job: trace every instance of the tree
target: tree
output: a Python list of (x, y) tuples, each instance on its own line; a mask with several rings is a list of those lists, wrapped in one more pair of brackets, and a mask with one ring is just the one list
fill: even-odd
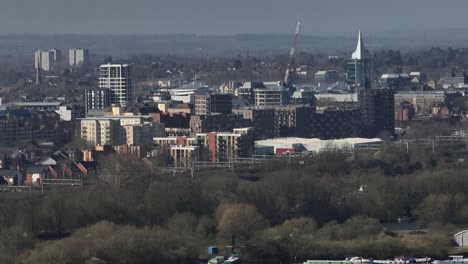
[(420, 221), (427, 223), (438, 222), (450, 222), (454, 213), (452, 204), (452, 200), (450, 196), (446, 194), (429, 194), (423, 201), (414, 211), (414, 213)]
[(75, 217), (71, 217), (74, 212), (70, 202), (66, 202), (70, 199), (64, 199), (64, 194), (56, 192), (50, 192), (45, 198), (45, 200), (42, 206), (42, 215), (40, 215), (42, 222), (43, 227), (47, 228), (46, 230), (53, 232), (59, 235), (63, 233), (67, 227), (70, 228)]
[(304, 244), (303, 242), (313, 235), (317, 228), (317, 223), (311, 218), (301, 217), (288, 220), (277, 226), (269, 228), (257, 235), (255, 243), (259, 245), (260, 250), (271, 255), (275, 255), (282, 260), (291, 259), (298, 254), (299, 248)]
[(348, 240), (359, 238), (370, 238), (376, 235), (382, 231), (382, 226), (377, 219), (375, 219), (359, 216), (355, 216), (345, 221), (340, 227), (339, 236), (341, 239)]
[(281, 224), (271, 229), (274, 233), (282, 237), (289, 236), (297, 237), (301, 235), (309, 235), (314, 233), (317, 229), (317, 224), (314, 219), (305, 217), (301, 217), (299, 218), (295, 218), (287, 220)]
[[(10, 261), (15, 260), (21, 253), (30, 248), (34, 245), (34, 239), (33, 234), (25, 231), (21, 226), (16, 225), (11, 227), (2, 229), (0, 232), (0, 246), (3, 250), (2, 251), (8, 255)], [(1, 262), (5, 261), (4, 257), (0, 257)]]
[(259, 214), (254, 206), (246, 204), (225, 204), (219, 206), (216, 211), (216, 215), (218, 220), (218, 235), (227, 242), (233, 237), (237, 239), (245, 241), (250, 239), (254, 233), (260, 230), (268, 225), (266, 220)]
[(78, 150), (89, 149), (93, 149), (94, 147), (91, 143), (79, 137), (74, 137), (73, 140), (64, 146), (67, 149), (73, 150), (80, 149)]
[(140, 160), (131, 155), (110, 155), (100, 160), (99, 164), (101, 164), (100, 172), (98, 174), (101, 181), (107, 184), (116, 190), (118, 190), (127, 185), (131, 184), (144, 179), (144, 176), (148, 174), (147, 166)]

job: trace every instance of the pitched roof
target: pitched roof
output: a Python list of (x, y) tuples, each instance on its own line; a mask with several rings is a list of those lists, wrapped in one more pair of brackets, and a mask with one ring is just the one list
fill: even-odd
[(47, 157), (43, 159), (38, 162), (37, 164), (44, 165), (57, 165), (57, 164), (56, 160), (53, 159), (49, 157)]

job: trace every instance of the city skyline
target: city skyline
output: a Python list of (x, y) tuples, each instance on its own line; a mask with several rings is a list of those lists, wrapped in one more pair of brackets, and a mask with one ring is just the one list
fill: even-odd
[(60, 34), (64, 33), (81, 34), (169, 34), (174, 33), (212, 35), (249, 34), (282, 34), (292, 32), (297, 19), (303, 20), (303, 33), (310, 35), (330, 35), (353, 34), (359, 29), (371, 35), (383, 31), (406, 30), (428, 30), (450, 28), (463, 28), (458, 19), (464, 16), (464, 10), (468, 7), (468, 3), (460, 0), (450, 0), (450, 6), (447, 2), (432, 0), (417, 0), (408, 2), (403, 0), (387, 1), (360, 0), (350, 1), (333, 0), (327, 1), (314, 1), (298, 0), (293, 2), (276, 0), (258, 0), (254, 2), (243, 0), (233, 2), (210, 0), (187, 1), (183, 0), (161, 0), (151, 1), (147, 0), (125, 1), (121, 0), (79, 1), (45, 0), (41, 1), (23, 0), (16, 1), (6, 0), (0, 11), (0, 23), (9, 27), (0, 28), (0, 33), (45, 33)]

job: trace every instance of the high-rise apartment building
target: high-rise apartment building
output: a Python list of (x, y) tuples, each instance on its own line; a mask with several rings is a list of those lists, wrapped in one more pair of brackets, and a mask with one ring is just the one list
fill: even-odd
[(110, 89), (86, 89), (85, 92), (85, 111), (87, 115), (89, 109), (104, 109), (109, 106), (111, 105), (110, 102)]
[(78, 49), (74, 48), (69, 50), (69, 66), (72, 67), (79, 67), (83, 65), (85, 65), (89, 63), (89, 52), (87, 49), (83, 49), (79, 48)]
[(362, 121), (360, 108), (354, 107), (348, 107), (350, 108), (342, 107), (340, 108), (332, 107), (318, 110), (317, 112), (310, 116), (306, 129), (307, 133), (307, 138), (319, 138), (323, 140), (336, 139), (341, 139), (351, 137), (362, 137)]
[(373, 55), (365, 48), (361, 32), (359, 31), (357, 47), (347, 65), (347, 82), (351, 85), (358, 88), (361, 87), (365, 87), (369, 88), (374, 78)]
[(310, 121), (310, 117), (316, 112), (316, 108), (312, 106), (287, 106), (283, 107), (274, 107), (274, 118), (275, 122), (274, 127), (274, 133), (275, 137), (309, 137), (308, 125)]
[(386, 133), (390, 135), (394, 135), (395, 123), (394, 90), (388, 89), (364, 89), (359, 92), (359, 102), (361, 113), (363, 129), (363, 133), (365, 137), (371, 137), (382, 136), (382, 133)]
[(272, 108), (254, 108), (250, 109), (234, 109), (232, 113), (243, 116), (243, 118), (247, 120), (251, 120), (252, 124), (254, 128), (254, 136), (256, 140), (273, 138), (275, 135), (275, 110)]
[(62, 59), (62, 51), (60, 49), (56, 49), (54, 48), (47, 51), (51, 53), (52, 53), (53, 57), (55, 62), (60, 62)]
[(61, 57), (61, 51), (57, 49), (52, 49), (50, 50), (39, 50), (35, 52), (35, 66), (36, 70), (39, 66), (42, 70), (47, 71), (51, 71), (56, 70), (57, 66), (60, 61)]
[(124, 107), (134, 102), (134, 93), (130, 73), (130, 66), (126, 64), (104, 64), (100, 66), (99, 88), (104, 89), (110, 89), (110, 104), (118, 104)]

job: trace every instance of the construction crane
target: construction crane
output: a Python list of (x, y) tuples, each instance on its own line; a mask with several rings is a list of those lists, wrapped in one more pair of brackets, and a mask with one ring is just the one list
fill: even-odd
[(293, 66), (295, 59), (295, 53), (297, 45), (298, 38), (301, 28), (301, 22), (302, 21), (298, 20), (295, 33), (293, 37), (293, 41), (289, 56), (289, 60), (287, 65), (286, 70), (284, 77), (283, 83), (286, 87), (288, 85), (290, 80), (289, 81), (291, 69), (292, 65)]

